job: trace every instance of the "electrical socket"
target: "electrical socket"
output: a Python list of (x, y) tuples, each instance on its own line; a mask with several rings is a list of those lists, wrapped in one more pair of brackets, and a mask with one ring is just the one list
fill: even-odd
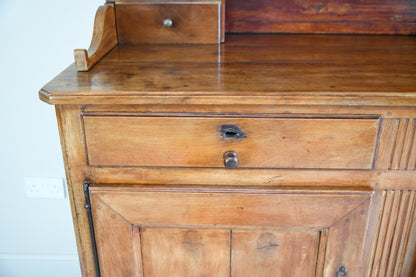
[(42, 177), (38, 178), (30, 177), (31, 178), (26, 177), (24, 180), (25, 186), (26, 196), (30, 198), (37, 198), (60, 199), (65, 199), (64, 178), (48, 178)]

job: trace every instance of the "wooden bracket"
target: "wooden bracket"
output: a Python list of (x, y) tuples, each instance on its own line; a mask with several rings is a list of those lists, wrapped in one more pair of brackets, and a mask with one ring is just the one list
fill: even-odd
[(85, 49), (75, 49), (74, 52), (75, 64), (78, 71), (87, 71), (91, 68), (105, 55), (116, 45), (118, 41), (117, 37), (114, 6), (111, 4), (107, 4), (99, 7), (96, 13), (94, 25), (93, 37), (88, 51)]

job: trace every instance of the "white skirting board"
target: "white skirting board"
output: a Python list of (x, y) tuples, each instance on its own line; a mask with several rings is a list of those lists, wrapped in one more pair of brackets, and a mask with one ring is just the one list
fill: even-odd
[(77, 255), (69, 254), (27, 254), (5, 253), (0, 253), (0, 277), (53, 277), (57, 276), (64, 277), (76, 277), (81, 276), (79, 263)]

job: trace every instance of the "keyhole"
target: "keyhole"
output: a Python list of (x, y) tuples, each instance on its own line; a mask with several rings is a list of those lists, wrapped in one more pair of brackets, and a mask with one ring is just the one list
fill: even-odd
[(227, 131), (226, 133), (225, 131), (225, 137), (228, 138), (234, 138), (238, 137), (238, 134), (234, 132)]
[(223, 138), (230, 139), (242, 139), (247, 137), (247, 135), (240, 129), (237, 126), (233, 125), (222, 125), (220, 131), (220, 133)]

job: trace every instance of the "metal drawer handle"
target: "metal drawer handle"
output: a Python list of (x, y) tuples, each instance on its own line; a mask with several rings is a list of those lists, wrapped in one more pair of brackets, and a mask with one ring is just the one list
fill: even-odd
[(226, 152), (225, 152), (223, 157), (224, 159), (224, 164), (227, 169), (233, 169), (237, 167), (239, 163), (238, 156), (237, 158), (237, 153), (233, 151), (228, 151)]
[(222, 137), (228, 139), (237, 139), (246, 138), (247, 136), (243, 131), (236, 126), (234, 125), (222, 125), (220, 131)]
[(173, 22), (172, 20), (168, 18), (169, 19), (164, 19), (163, 22), (163, 26), (167, 28), (168, 28), (172, 27), (173, 23)]

